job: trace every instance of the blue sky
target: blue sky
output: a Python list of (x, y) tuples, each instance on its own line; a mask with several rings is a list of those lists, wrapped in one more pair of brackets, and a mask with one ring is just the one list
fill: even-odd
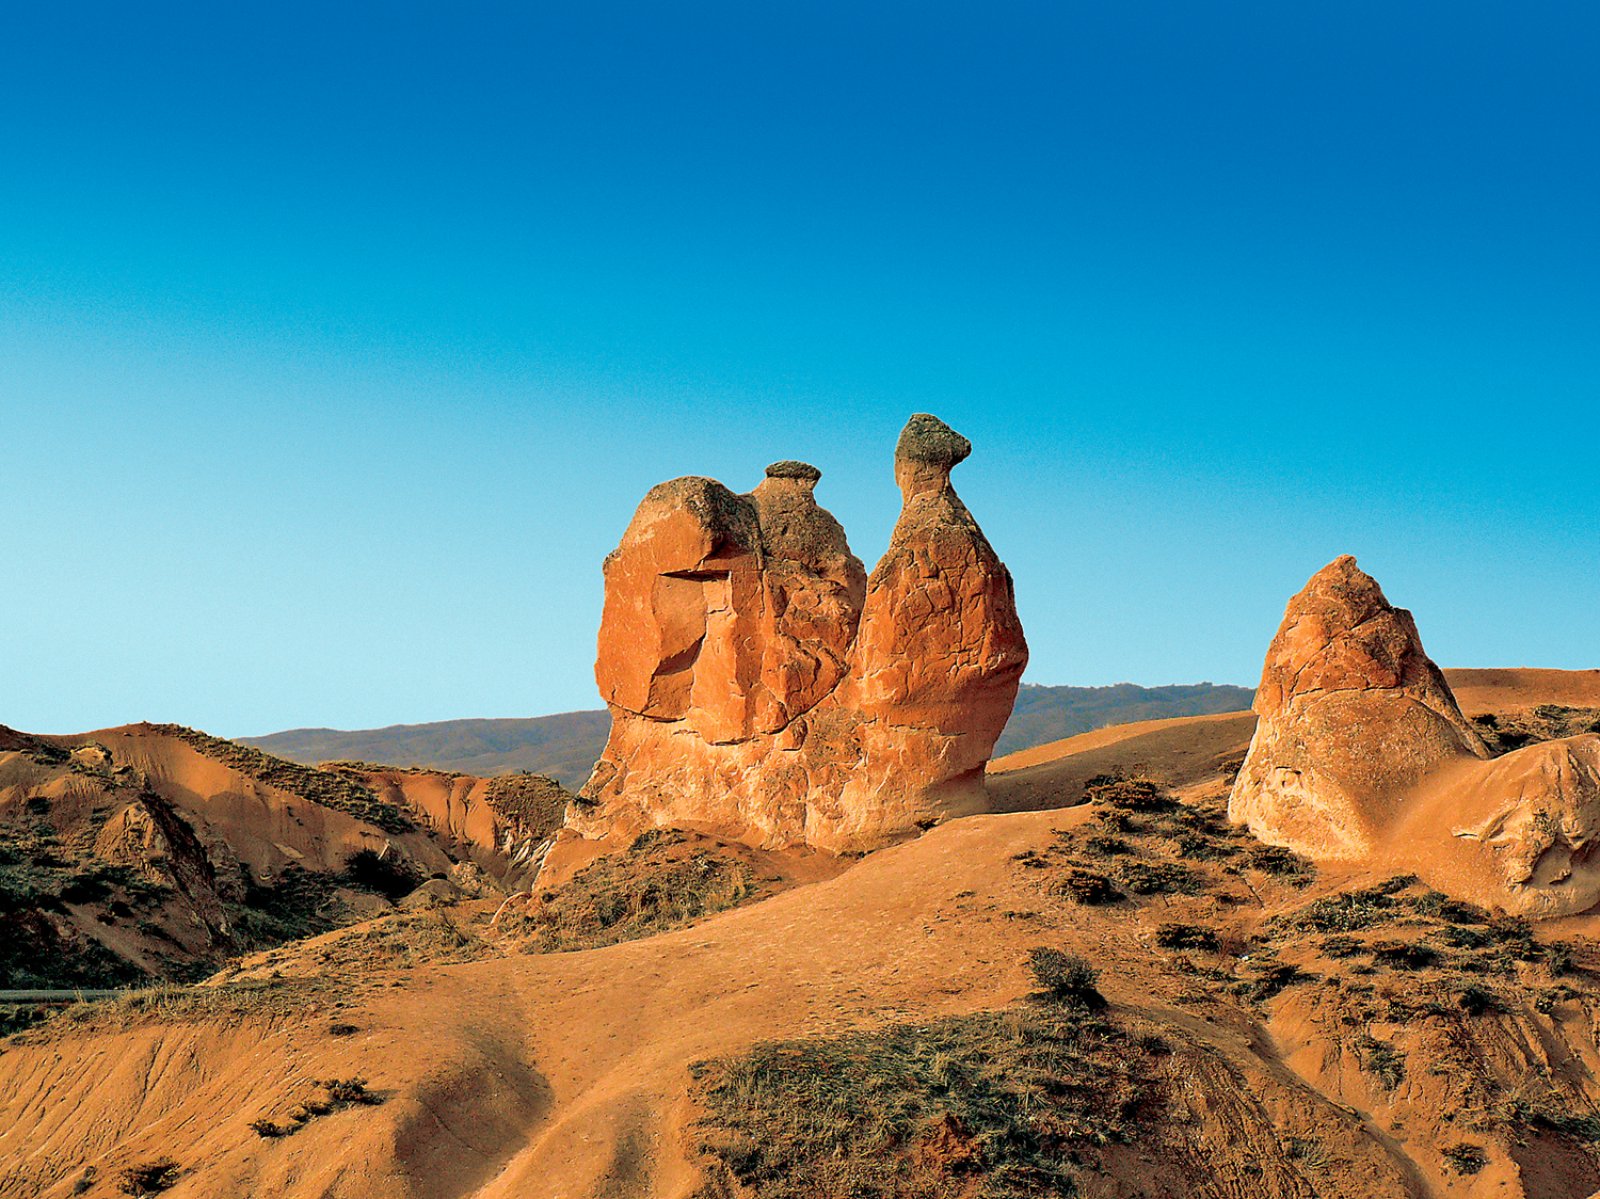
[(0, 52), (0, 482), (6, 492), (6, 585), (0, 593), (0, 723), (51, 732), (157, 718), (237, 736), (302, 725), (355, 726), (596, 707), (591, 668), (603, 557), (651, 483), (696, 472), (745, 490), (773, 458), (804, 457), (825, 471), (819, 492), (870, 566), (898, 509), (888, 459), (906, 414), (935, 411), (977, 444), (956, 483), (1015, 575), (1037, 683), (1253, 681), (1285, 600), (1324, 561), (1350, 551), (1418, 618), (1428, 649), (1444, 664), (1600, 667), (1600, 480), (1593, 437), (1600, 405), (1600, 8), (1586, 4), (1156, 4), (1104, 4), (52, 5), (8, 14)]

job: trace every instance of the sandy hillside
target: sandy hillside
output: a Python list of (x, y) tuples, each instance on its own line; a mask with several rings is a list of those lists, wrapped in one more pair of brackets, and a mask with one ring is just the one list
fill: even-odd
[[(1492, 1195), (1584, 1199), (1600, 1187), (1593, 1142), (1600, 1141), (1600, 923), (1590, 916), (1529, 932), (1457, 905), (1378, 864), (1357, 873), (1313, 869), (1221, 822), (1222, 779), (1205, 766), (1242, 751), (1247, 717), (1209, 717), (1074, 738), (1078, 751), (997, 766), (996, 784), (1029, 776), (1041, 803), (1051, 767), (1067, 788), (1118, 767), (1116, 746), (1151, 767), (1182, 765), (1177, 803), (1119, 785), (1074, 808), (970, 817), (864, 858), (836, 877), (796, 887), (678, 931), (597, 950), (538, 954), (492, 930), (481, 907), (444, 911), (482, 940), (466, 959), (348, 968), (322, 938), (257, 961), (227, 985), (47, 1023), (0, 1046), (0, 1196), (115, 1195), (124, 1168), (169, 1157), (179, 1169), (171, 1196), (343, 1197), (690, 1196), (705, 1182), (703, 1099), (690, 1066), (770, 1039), (825, 1037), (1027, 1004), (1026, 953), (1041, 944), (1077, 951), (1098, 967), (1109, 1018), (1151, 1046), (1147, 1131), (1129, 1144), (1084, 1145), (1078, 1165), (1086, 1194), (1307, 1197)], [(283, 1121), (326, 1080), (352, 1077), (384, 1100), (309, 1118), (293, 1136), (262, 1137), (251, 1121)]]

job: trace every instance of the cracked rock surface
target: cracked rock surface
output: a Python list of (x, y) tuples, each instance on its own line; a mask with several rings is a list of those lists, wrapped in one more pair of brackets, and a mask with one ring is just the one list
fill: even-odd
[(662, 484), (648, 493), (605, 567), (606, 592), (595, 675), (614, 721), (606, 749), (567, 824), (585, 837), (625, 836), (653, 826), (690, 825), (765, 846), (808, 845), (832, 851), (872, 848), (984, 804), (983, 769), (1011, 710), (1027, 655), (1010, 576), (949, 482), (951, 469), (971, 452), (970, 442), (933, 416), (917, 414), (901, 434), (894, 462), (904, 504), (888, 549), (869, 579), (841, 526), (813, 497), (821, 472), (803, 462), (775, 462), (755, 490), (740, 496), (713, 480), (689, 477)]

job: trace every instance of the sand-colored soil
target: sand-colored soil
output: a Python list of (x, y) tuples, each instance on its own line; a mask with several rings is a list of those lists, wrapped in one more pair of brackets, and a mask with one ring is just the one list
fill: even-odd
[[(1209, 968), (1247, 972), (1239, 947), (1273, 912), (1382, 877), (1381, 871), (1322, 872), (1308, 891), (1209, 862), (1206, 892), (1089, 909), (1063, 900), (1046, 884), (1065, 867), (1029, 868), (1095, 818), (1091, 805), (966, 818), (861, 860), (842, 873), (666, 935), (594, 951), (499, 957), (326, 979), (299, 1006), (135, 1016), (126, 1027), (51, 1025), (0, 1046), (0, 1197), (114, 1196), (122, 1167), (172, 1157), (184, 1170), (169, 1196), (274, 1199), (490, 1199), (690, 1196), (702, 1177), (689, 1145), (692, 1062), (768, 1039), (817, 1035), (1006, 1006), (1030, 990), (1022, 959), (1038, 943), (1066, 946), (1096, 962), (1113, 1012), (1156, 1023), (1180, 1050), (1189, 1081), (1161, 1143), (1108, 1150), (1095, 1195), (1175, 1194), (1224, 1197), (1497, 1196), (1582, 1199), (1600, 1187), (1600, 1168), (1569, 1139), (1532, 1132), (1526, 1145), (1471, 1124), (1493, 1095), (1531, 1085), (1578, 1113), (1600, 1102), (1600, 999), (1585, 980), (1600, 964), (1594, 917), (1560, 922), (1585, 973), (1547, 1014), (1520, 1007), (1501, 1015), (1355, 1016), (1408, 986), (1411, 976), (1346, 977), (1310, 943), (1284, 942), (1284, 955), (1316, 977), (1252, 1007), (1152, 939), (1160, 920), (1201, 920), (1221, 931), (1224, 949)], [(995, 791), (1014, 808), (1077, 802), (1085, 778), (1139, 762), (1213, 806), (1223, 790), (1215, 768), (1245, 747), (1250, 716), (1156, 722), (1057, 743), (1057, 752), (996, 762)], [(318, 1118), (290, 1138), (262, 1139), (249, 1122), (284, 1115), (317, 1079), (360, 1076), (387, 1101)], [(1369, 1032), (1409, 1053), (1405, 1082), (1386, 1092), (1356, 1065), (1361, 1035)], [(1477, 1175), (1452, 1172), (1440, 1148), (1470, 1136), (1489, 1156)], [(1532, 697), (1545, 672), (1494, 690), (1519, 702), (1571, 702)], [(359, 1030), (332, 1037), (331, 1021)], [(1519, 987), (1535, 967), (1514, 966)]]

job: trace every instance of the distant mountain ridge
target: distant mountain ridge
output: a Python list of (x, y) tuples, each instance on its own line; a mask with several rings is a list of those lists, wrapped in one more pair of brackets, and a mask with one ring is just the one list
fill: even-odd
[(522, 770), (549, 775), (574, 790), (586, 780), (605, 743), (610, 724), (608, 712), (597, 709), (526, 718), (467, 719), (361, 730), (296, 729), (253, 738), (236, 738), (239, 742), (306, 765), (333, 760), (357, 760), (397, 766), (421, 766), (487, 777)]
[(1129, 683), (1097, 687), (1022, 685), (1011, 716), (994, 750), (995, 757), (1112, 725), (1157, 719), (1216, 714), (1247, 710), (1254, 700), (1254, 689), (1203, 682), (1198, 684), (1145, 687)]
[[(422, 766), (486, 776), (524, 770), (547, 774), (573, 790), (582, 785), (604, 746), (611, 721), (603, 709), (528, 718), (467, 719), (364, 730), (295, 729), (237, 741), (304, 764), (333, 760), (357, 760), (401, 766)], [(994, 751), (997, 756), (1114, 724), (1248, 709), (1255, 693), (1249, 688), (1208, 683), (1146, 687), (1126, 683), (1103, 687), (1022, 685), (1014, 711)]]

